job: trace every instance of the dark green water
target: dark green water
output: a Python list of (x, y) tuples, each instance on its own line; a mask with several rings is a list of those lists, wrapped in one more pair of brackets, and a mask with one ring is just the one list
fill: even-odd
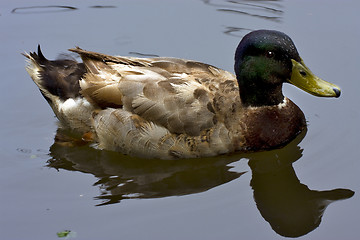
[[(358, 72), (360, 51), (359, 1), (333, 1), (288, 0), (284, 1), (189, 1), (140, 1), (36, 1), (14, 0), (0, 3), (0, 57), (1, 61), (0, 128), (0, 239), (58, 239), (57, 232), (71, 229), (74, 239), (283, 239), (288, 236), (304, 239), (357, 239), (359, 234), (359, 156), (360, 111), (358, 105), (360, 84)], [(151, 55), (168, 56), (198, 60), (232, 71), (234, 51), (241, 37), (248, 32), (257, 29), (277, 29), (291, 36), (306, 64), (320, 77), (342, 87), (342, 96), (338, 99), (317, 98), (289, 85), (284, 86), (284, 93), (302, 109), (308, 121), (308, 130), (285, 148), (267, 152), (197, 160), (166, 161), (134, 159), (115, 153), (95, 150), (89, 147), (67, 142), (53, 143), (58, 121), (25, 70), (24, 51), (34, 51), (39, 42), (47, 58), (55, 58), (69, 48), (79, 46), (85, 49), (116, 55)]]

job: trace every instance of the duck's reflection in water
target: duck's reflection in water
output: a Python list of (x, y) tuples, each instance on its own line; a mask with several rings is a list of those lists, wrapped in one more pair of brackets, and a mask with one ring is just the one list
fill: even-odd
[(283, 236), (295, 237), (304, 235), (319, 226), (323, 214), (327, 206), (334, 201), (349, 198), (355, 193), (347, 189), (336, 189), (328, 191), (319, 191), (311, 190), (299, 181), (291, 164), (302, 156), (302, 151), (298, 145), (307, 132), (305, 131), (284, 148), (265, 152), (201, 159), (185, 159), (172, 161), (162, 160), (137, 159), (113, 152), (96, 150), (77, 140), (70, 137), (59, 128), (55, 143), (50, 148), (51, 158), (48, 162), (48, 166), (58, 169), (64, 169), (92, 174), (99, 179), (94, 185), (100, 186), (101, 194), (95, 198), (102, 201), (101, 205), (119, 203), (122, 199), (137, 198), (157, 198), (161, 197), (185, 195), (204, 191), (236, 179), (246, 172), (235, 172), (229, 164), (244, 158), (249, 159), (249, 165), (252, 171), (251, 185), (253, 189), (256, 205), (264, 219), (269, 222), (274, 231)]
[(162, 160), (140, 159), (127, 156), (114, 152), (96, 150), (75, 139), (71, 139), (59, 129), (57, 135), (55, 143), (50, 147), (50, 154), (53, 158), (48, 161), (48, 166), (60, 169), (64, 169), (83, 172), (92, 174), (99, 179), (95, 184), (100, 187), (102, 194), (95, 198), (103, 200), (100, 205), (119, 203), (122, 199), (137, 198), (155, 198), (171, 196), (178, 196), (202, 192), (235, 179), (242, 175), (245, 172), (239, 172), (231, 171), (231, 167), (227, 165), (239, 159), (239, 156), (201, 159)]
[(348, 189), (338, 189), (323, 191), (310, 190), (307, 186), (301, 183), (297, 177), (292, 164), (302, 156), (302, 150), (298, 145), (305, 135), (305, 131), (297, 138), (287, 146), (281, 149), (268, 152), (254, 153), (249, 159), (249, 165), (252, 170), (252, 174), (251, 187), (253, 188), (254, 198), (258, 209), (263, 217), (271, 226), (274, 231), (283, 236), (290, 237), (297, 237), (302, 236), (310, 232), (319, 226), (321, 219), (326, 208), (333, 201), (345, 199), (352, 197), (354, 192)]

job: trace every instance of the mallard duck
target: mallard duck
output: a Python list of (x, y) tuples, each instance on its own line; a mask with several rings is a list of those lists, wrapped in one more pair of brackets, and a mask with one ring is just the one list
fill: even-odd
[(235, 53), (235, 74), (201, 62), (174, 58), (143, 58), (112, 56), (84, 50), (78, 47), (68, 50), (80, 55), (83, 62), (79, 63), (73, 60), (59, 60), (51, 61), (46, 59), (38, 45), (38, 52), (24, 53), (28, 60), (27, 71), (53, 110), (62, 125), (81, 135), (99, 149), (104, 149), (144, 158), (159, 158), (164, 159), (205, 157), (238, 152), (266, 150), (283, 146), (296, 137), (306, 126), (304, 114), (292, 101), (282, 94), (282, 83), (290, 83), (316, 96), (333, 97), (340, 97), (340, 88), (315, 76), (303, 62), (291, 38), (282, 32), (270, 30), (258, 30), (247, 34), (240, 42)]

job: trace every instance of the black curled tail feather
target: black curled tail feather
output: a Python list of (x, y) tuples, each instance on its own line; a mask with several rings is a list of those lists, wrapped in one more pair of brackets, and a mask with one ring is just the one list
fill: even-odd
[(39, 65), (43, 65), (47, 63), (48, 62), (50, 61), (46, 59), (43, 54), (40, 47), (40, 43), (37, 48), (37, 53), (35, 52), (30, 52), (29, 54)]
[(70, 98), (75, 98), (80, 96), (80, 88), (79, 81), (86, 71), (84, 63), (79, 63), (74, 60), (68, 59), (50, 60), (46, 59), (41, 50), (40, 45), (38, 45), (37, 53), (31, 51), (28, 55), (24, 55), (31, 60), (33, 66), (28, 66), (28, 71), (32, 70), (36, 66), (38, 73), (36, 77), (31, 74), (34, 81), (38, 86), (44, 97), (51, 103), (53, 97), (57, 97), (63, 100)]

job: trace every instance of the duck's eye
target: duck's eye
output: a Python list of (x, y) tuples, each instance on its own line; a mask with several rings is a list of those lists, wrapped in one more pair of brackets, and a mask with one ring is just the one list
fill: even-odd
[(275, 55), (276, 54), (272, 51), (268, 51), (267, 50), (266, 55), (268, 58), (273, 58)]

